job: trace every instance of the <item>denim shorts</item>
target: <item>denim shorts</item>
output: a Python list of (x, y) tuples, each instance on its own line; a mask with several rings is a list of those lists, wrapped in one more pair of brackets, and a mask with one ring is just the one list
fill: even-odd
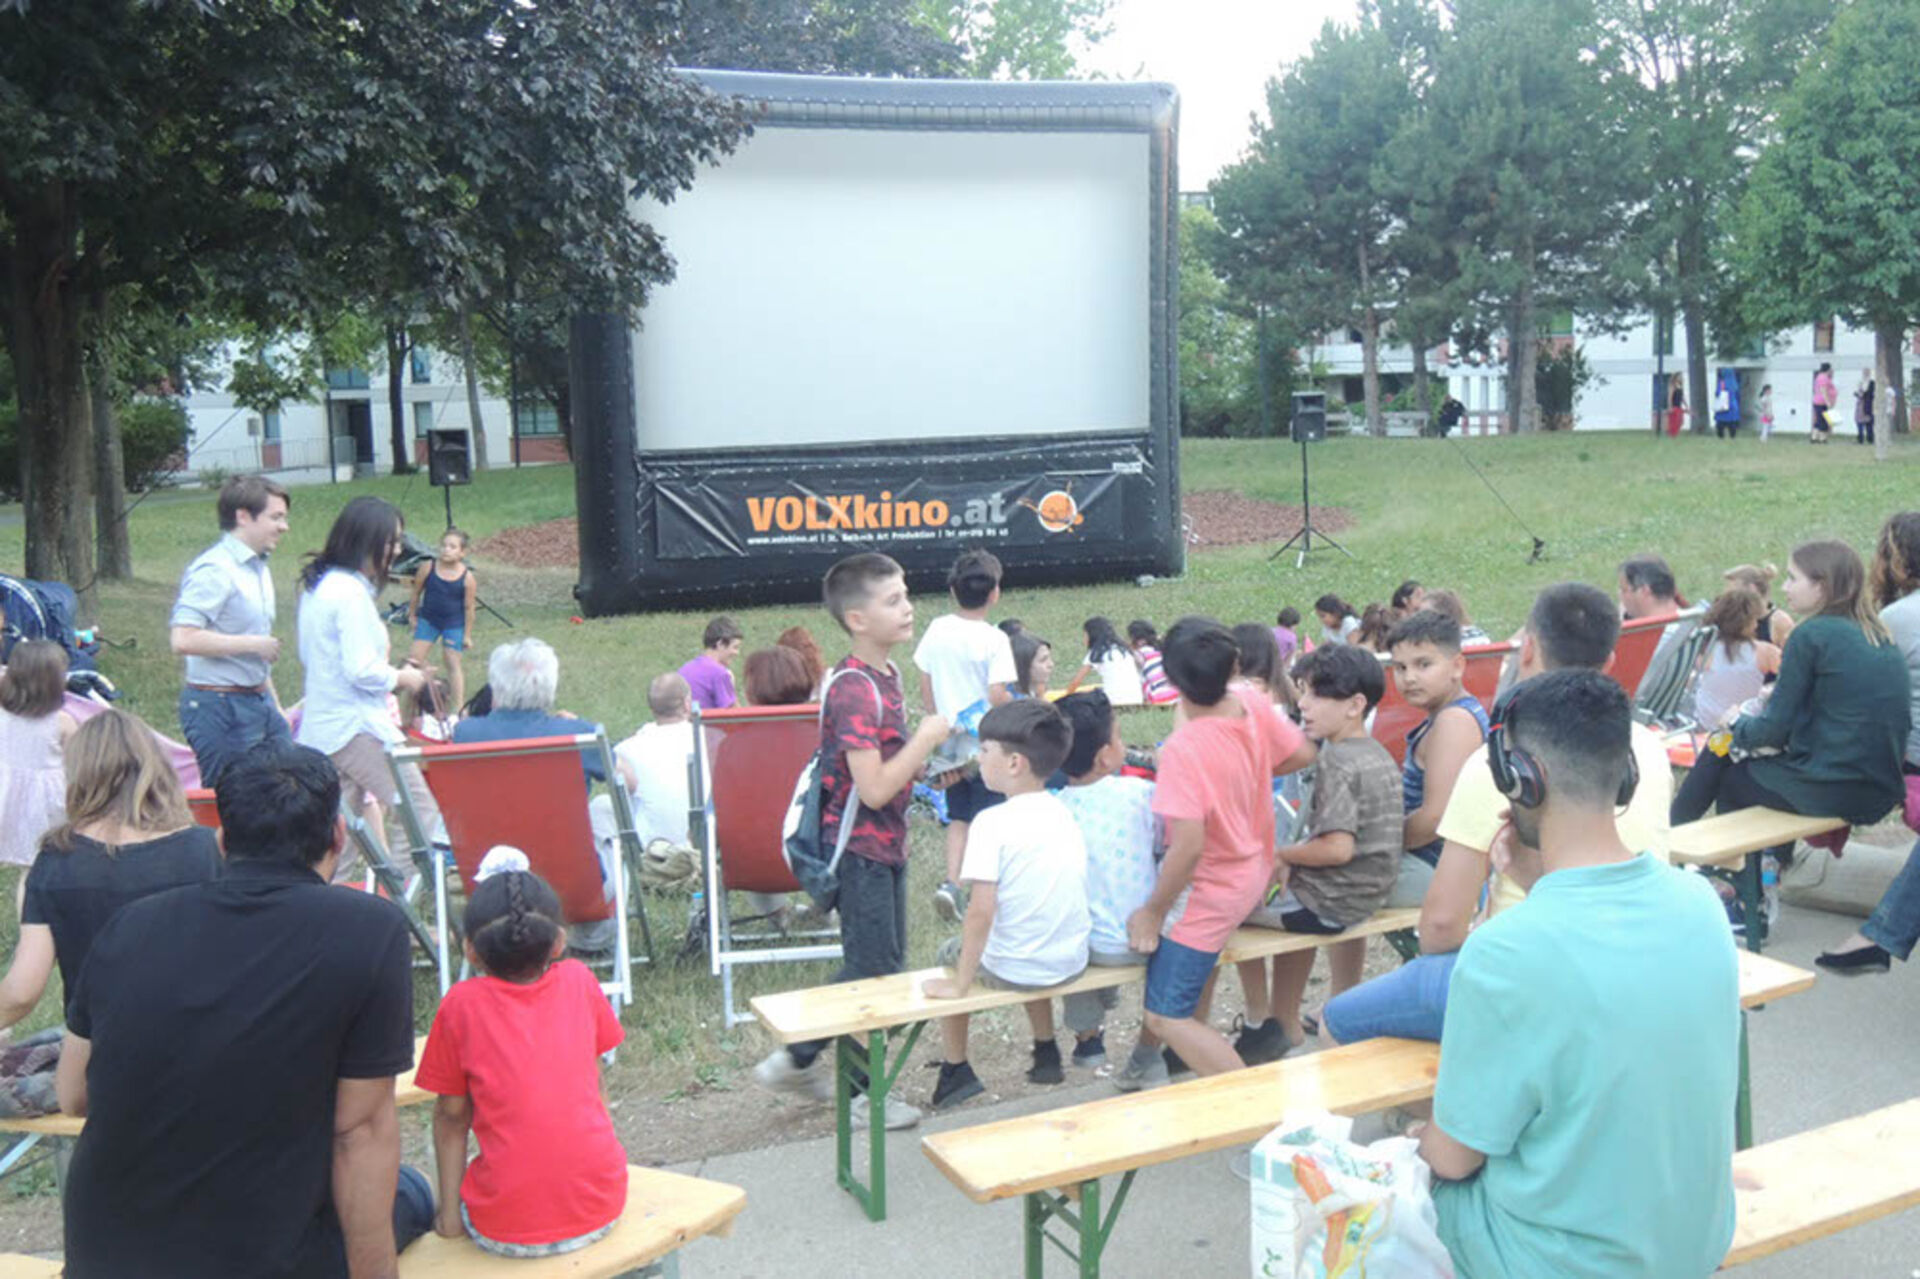
[(443, 642), (447, 651), (458, 652), (464, 651), (464, 625), (447, 628), (439, 628), (423, 617), (417, 619), (413, 636), (413, 640), (431, 643), (436, 641)]
[(1148, 959), (1144, 1003), (1145, 1011), (1164, 1017), (1178, 1019), (1191, 1018), (1197, 1009), (1202, 994), (1217, 965), (1219, 953), (1202, 951), (1163, 937)]
[(1438, 1043), (1442, 1036), (1450, 979), (1459, 952), (1421, 956), (1347, 991), (1328, 1002), (1321, 1016), (1328, 1033), (1342, 1045), (1389, 1035)]

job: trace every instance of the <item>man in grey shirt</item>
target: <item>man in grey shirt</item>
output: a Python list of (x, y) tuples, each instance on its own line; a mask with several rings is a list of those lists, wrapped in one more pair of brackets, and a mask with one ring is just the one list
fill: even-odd
[(292, 739), (271, 680), (271, 666), (280, 654), (280, 641), (272, 634), (276, 595), (266, 559), (287, 530), (290, 499), (284, 486), (258, 475), (229, 478), (218, 495), (218, 519), (226, 535), (187, 566), (170, 618), (171, 651), (185, 657), (185, 681), (178, 710), (183, 732), (198, 761), (203, 785), (213, 787), (228, 766), (264, 745), (289, 745)]

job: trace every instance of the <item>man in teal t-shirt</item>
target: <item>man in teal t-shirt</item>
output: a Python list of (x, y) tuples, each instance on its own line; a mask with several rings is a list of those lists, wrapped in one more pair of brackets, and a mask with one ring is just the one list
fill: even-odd
[(1530, 895), (1469, 935), (1452, 976), (1432, 1122), (1421, 1135), (1421, 1152), (1435, 1171), (1440, 1232), (1463, 1279), (1682, 1279), (1714, 1273), (1731, 1242), (1735, 1213), (1731, 1171), (1739, 1028), (1737, 959), (1721, 907), (1708, 883), (1622, 845), (1613, 820), (1632, 775), (1629, 702), (1616, 682), (1589, 671), (1560, 671), (1521, 684), (1505, 701), (1489, 746), (1490, 765), (1512, 803), (1510, 827), (1493, 850)]

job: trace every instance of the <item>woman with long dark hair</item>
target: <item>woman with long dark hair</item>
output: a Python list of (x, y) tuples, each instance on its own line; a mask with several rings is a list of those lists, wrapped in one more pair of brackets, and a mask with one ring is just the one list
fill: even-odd
[[(1869, 581), (1880, 619), (1906, 662), (1911, 726), (1901, 766), (1906, 794), (1906, 815), (1909, 826), (1919, 829), (1920, 809), (1920, 512), (1901, 512), (1891, 517), (1880, 531)], [(1825, 970), (1846, 975), (1889, 971), (1892, 957), (1907, 961), (1920, 937), (1920, 842), (1916, 842), (1905, 864), (1867, 920), (1838, 947), (1817, 957), (1816, 964)]]
[[(389, 631), (375, 604), (402, 543), (404, 517), (389, 501), (362, 495), (349, 501), (330, 529), (324, 546), (302, 569), (298, 624), (299, 651), (306, 678), (297, 741), (330, 756), (339, 772), (344, 799), (355, 812), (365, 812), (371, 831), (384, 840), (383, 814), (398, 798), (384, 751), (403, 737), (389, 709), (388, 697), (399, 690), (419, 694), (431, 676), (425, 667), (391, 664)], [(430, 827), (438, 815), (423, 781), (409, 778), (409, 792)]]

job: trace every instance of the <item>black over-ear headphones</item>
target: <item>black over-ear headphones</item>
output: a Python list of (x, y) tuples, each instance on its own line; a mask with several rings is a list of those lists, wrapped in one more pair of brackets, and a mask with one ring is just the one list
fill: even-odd
[[(1512, 802), (1526, 808), (1538, 808), (1545, 800), (1548, 788), (1547, 772), (1543, 764), (1513, 741), (1512, 728), (1527, 686), (1524, 682), (1511, 688), (1495, 702), (1487, 743), (1488, 764), (1498, 791)], [(1637, 762), (1630, 749), (1627, 760), (1628, 766), (1615, 798), (1615, 807), (1622, 810), (1629, 805), (1637, 789), (1639, 778)]]

